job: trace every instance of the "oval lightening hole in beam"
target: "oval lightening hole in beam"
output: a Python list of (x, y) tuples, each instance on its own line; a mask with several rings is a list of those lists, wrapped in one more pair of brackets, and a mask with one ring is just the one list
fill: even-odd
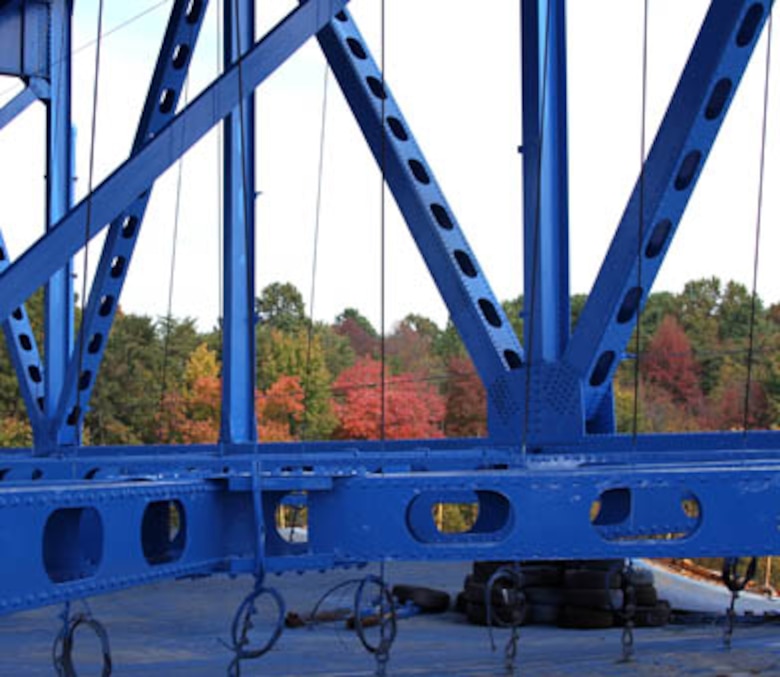
[(428, 185), (430, 182), (430, 178), (423, 164), (417, 160), (411, 159), (408, 163), (413, 175), (417, 180), (419, 182), (424, 185)]
[(339, 11), (335, 16), (338, 21), (343, 22), (347, 22), (348, 18), (345, 12), (343, 11)]
[(665, 245), (672, 228), (672, 222), (668, 219), (664, 219), (658, 222), (654, 228), (645, 250), (645, 256), (649, 259), (655, 258), (663, 249)]
[(522, 360), (520, 356), (516, 351), (508, 349), (504, 351), (504, 357), (509, 368), (512, 370), (518, 369), (522, 367)]
[(383, 100), (386, 99), (386, 94), (383, 83), (375, 77), (369, 76), (366, 81), (372, 93), (375, 97)]
[(719, 117), (723, 111), (725, 105), (728, 100), (732, 87), (732, 81), (728, 78), (723, 78), (717, 82), (710, 96), (705, 109), (705, 118), (708, 120), (713, 120)]
[(102, 344), (102, 334), (97, 333), (92, 336), (87, 347), (88, 352), (91, 354), (95, 354), (99, 351)]
[(125, 264), (125, 259), (122, 257), (115, 257), (112, 263), (111, 267), (110, 274), (112, 278), (119, 278), (122, 274), (124, 270)]
[(430, 204), (430, 209), (439, 226), (446, 230), (453, 230), (454, 225), (445, 208), (441, 205), (437, 203)]
[(122, 237), (126, 239), (134, 236), (136, 232), (138, 224), (138, 219), (135, 215), (130, 215), (126, 217), (123, 223), (122, 230)]
[(364, 61), (367, 57), (366, 53), (360, 42), (354, 38), (350, 37), (347, 40), (347, 44), (352, 54), (357, 58)]
[(172, 64), (175, 69), (179, 70), (186, 65), (190, 52), (190, 47), (186, 44), (182, 43), (175, 46), (172, 56)]
[(632, 319), (635, 315), (642, 297), (643, 289), (640, 287), (632, 287), (626, 294), (617, 315), (617, 323), (624, 324)]
[(388, 125), (393, 135), (400, 141), (408, 141), (408, 135), (403, 125), (399, 119), (393, 116), (388, 116), (387, 121)]
[(700, 151), (696, 150), (691, 150), (683, 160), (674, 183), (675, 190), (681, 191), (689, 187), (695, 175), (702, 156)]
[(86, 370), (81, 373), (79, 380), (79, 389), (83, 391), (87, 389), (91, 383), (91, 379), (92, 375), (90, 370)]
[(36, 365), (30, 365), (28, 368), (28, 373), (31, 380), (36, 383), (41, 383), (42, 379), (40, 368)]
[(589, 381), (591, 386), (598, 387), (604, 383), (608, 376), (615, 358), (615, 354), (613, 350), (608, 350), (600, 355), (594, 368)]
[(201, 13), (203, 6), (203, 0), (191, 0), (187, 8), (185, 15), (188, 23), (193, 24), (197, 22)]
[(500, 317), (495, 308), (494, 304), (490, 300), (482, 298), (478, 302), (479, 306), (487, 322), (492, 326), (497, 328), (502, 326), (502, 322)]
[(23, 312), (21, 308), (16, 308), (12, 313), (13, 320), (20, 321), (23, 319)]
[(32, 348), (32, 343), (30, 337), (26, 334), (19, 334), (19, 342), (20, 346), (24, 351), (29, 352)]
[(0, 261), (2, 261), (6, 260), (6, 255), (4, 249), (0, 248)]
[(78, 406), (74, 406), (67, 418), (67, 424), (71, 426), (75, 426), (78, 422), (81, 414), (81, 408)]
[(164, 90), (160, 98), (159, 107), (159, 111), (162, 113), (168, 113), (172, 111), (174, 105), (175, 95), (174, 91), (169, 88)]
[(463, 274), (470, 278), (475, 278), (477, 275), (477, 271), (471, 259), (467, 253), (461, 250), (454, 250), (454, 256)]
[(100, 316), (106, 317), (111, 313), (113, 306), (114, 300), (113, 296), (107, 296), (103, 296), (100, 302), (99, 309), (98, 311)]
[(747, 11), (737, 34), (736, 39), (736, 43), (738, 47), (744, 47), (752, 42), (756, 34), (757, 29), (763, 16), (764, 9), (761, 3), (754, 3)]

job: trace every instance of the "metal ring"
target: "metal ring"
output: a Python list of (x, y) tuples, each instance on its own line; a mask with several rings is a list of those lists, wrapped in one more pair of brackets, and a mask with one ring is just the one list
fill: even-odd
[(108, 635), (103, 625), (98, 621), (84, 614), (77, 614), (67, 622), (55, 639), (53, 647), (53, 661), (55, 670), (60, 677), (78, 677), (73, 661), (73, 651), (75, 643), (75, 630), (82, 625), (88, 626), (99, 639), (103, 658), (103, 665), (100, 677), (109, 677), (112, 672), (112, 662)]
[[(354, 604), (355, 630), (360, 641), (367, 651), (374, 654), (387, 654), (397, 635), (397, 621), (395, 604), (389, 589), (382, 579), (374, 575), (368, 575), (361, 580), (356, 591)], [(381, 637), (379, 643), (375, 646), (368, 641), (365, 635), (361, 613), (363, 606), (363, 596), (365, 588), (370, 582), (380, 587), (380, 595), (379, 623), (381, 631)], [(385, 617), (384, 608), (384, 601), (386, 601), (390, 610), (389, 617)], [(385, 631), (389, 625), (390, 635), (385, 636)]]
[[(256, 659), (271, 650), (281, 635), (284, 627), (285, 607), (284, 601), (277, 589), (260, 586), (247, 596), (238, 608), (234, 617), (231, 628), (232, 647), (230, 647), (235, 653), (237, 661)], [(278, 610), (278, 616), (275, 628), (266, 643), (257, 649), (244, 649), (249, 641), (247, 636), (251, 625), (251, 618), (256, 614), (255, 601), (264, 595), (269, 595), (276, 605)]]

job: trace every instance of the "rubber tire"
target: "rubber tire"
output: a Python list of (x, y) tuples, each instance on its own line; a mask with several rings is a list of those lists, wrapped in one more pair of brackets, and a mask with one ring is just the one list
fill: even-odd
[(538, 587), (533, 586), (529, 587), (525, 587), (523, 591), (529, 604), (534, 605), (548, 605), (559, 606), (563, 604), (565, 591), (561, 588), (557, 587)]
[(635, 603), (637, 607), (655, 607), (658, 603), (658, 597), (656, 588), (652, 586), (643, 585), (634, 587), (635, 599)]
[(511, 567), (516, 563), (511, 561), (474, 561), (472, 569), (474, 582), (486, 583), (495, 572), (502, 567)]
[(624, 559), (595, 559), (593, 560), (572, 560), (567, 562), (566, 570), (581, 569), (595, 571), (622, 570), (624, 563)]
[(614, 614), (610, 611), (587, 609), (579, 607), (565, 606), (561, 610), (557, 626), (565, 628), (588, 629), (606, 629), (614, 626)]
[[(508, 586), (495, 585), (491, 594), (491, 605), (500, 606), (512, 606), (511, 602), (512, 596), (523, 595), (523, 589), (516, 590)], [(467, 602), (475, 603), (485, 605), (486, 599), (486, 583), (476, 583), (472, 582), (462, 591)], [(507, 590), (506, 594), (502, 591)]]
[(634, 618), (635, 627), (662, 627), (668, 624), (671, 618), (671, 608), (668, 602), (660, 599), (654, 607), (637, 607)]
[(457, 594), (453, 607), (453, 610), (458, 613), (465, 614), (467, 602), (465, 594), (466, 592), (462, 591)]
[(586, 609), (591, 610), (601, 610), (611, 612), (622, 608), (624, 601), (624, 594), (622, 590), (615, 590), (573, 589), (566, 589), (564, 599), (566, 606)]
[(564, 586), (569, 589), (592, 589), (596, 590), (617, 589), (621, 589), (623, 582), (623, 576), (621, 571), (582, 569), (570, 569), (564, 572)]
[(561, 608), (559, 605), (547, 604), (530, 604), (528, 614), (528, 624), (539, 625), (557, 625), (561, 612)]
[(644, 567), (638, 567), (632, 570), (631, 583), (636, 586), (648, 586), (654, 584), (654, 574), (652, 570)]
[(392, 595), (398, 600), (400, 604), (404, 604), (410, 601), (421, 609), (422, 613), (441, 613), (447, 611), (450, 606), (450, 596), (447, 592), (421, 586), (407, 585), (399, 584), (392, 587)]
[(562, 566), (546, 564), (530, 564), (526, 565), (522, 565), (520, 569), (526, 587), (548, 588), (559, 587), (562, 583), (564, 570)]
[[(510, 627), (513, 617), (516, 619), (516, 625), (520, 626), (526, 624), (528, 616), (528, 606), (524, 604), (515, 610), (503, 607), (491, 607), (493, 619), (492, 627)], [(466, 616), (470, 623), (483, 626), (487, 625), (487, 608), (482, 604), (467, 602), (466, 611)]]

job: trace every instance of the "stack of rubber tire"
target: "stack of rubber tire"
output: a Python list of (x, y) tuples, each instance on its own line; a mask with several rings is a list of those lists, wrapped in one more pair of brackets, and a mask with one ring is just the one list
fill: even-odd
[[(606, 628), (623, 625), (628, 616), (635, 627), (658, 627), (669, 623), (671, 609), (667, 601), (659, 600), (651, 570), (642, 568), (633, 569), (630, 581), (626, 580), (621, 560), (580, 560), (574, 561), (506, 562), (474, 562), (472, 573), (465, 578), (463, 591), (457, 597), (456, 608), (464, 613), (470, 622), (482, 625), (488, 624), (488, 606), (490, 610), (491, 625), (499, 626), (531, 624), (552, 625), (568, 628)], [(491, 590), (490, 604), (486, 604), (486, 591), (490, 585)]]

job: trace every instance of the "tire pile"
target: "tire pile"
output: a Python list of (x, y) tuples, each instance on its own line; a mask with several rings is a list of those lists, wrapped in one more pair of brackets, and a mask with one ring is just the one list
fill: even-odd
[[(627, 610), (625, 602), (633, 597), (634, 612), (632, 618), (635, 627), (661, 627), (669, 622), (671, 610), (667, 601), (659, 600), (651, 571), (647, 569), (634, 569), (630, 581), (626, 579), (623, 569), (623, 560), (579, 560), (567, 561), (520, 562), (515, 568), (512, 562), (474, 561), (472, 572), (465, 578), (463, 590), (456, 599), (456, 609), (465, 614), (470, 623), (488, 625), (488, 608), (485, 591), (493, 578), (489, 608), (493, 627), (530, 624), (553, 625), (566, 628), (601, 629), (624, 625)], [(514, 571), (511, 575), (498, 573), (502, 569)]]

